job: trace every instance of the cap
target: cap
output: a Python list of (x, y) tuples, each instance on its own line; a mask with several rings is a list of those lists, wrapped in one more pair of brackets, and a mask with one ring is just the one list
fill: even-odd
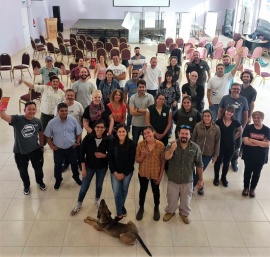
[(53, 61), (53, 58), (51, 56), (47, 56), (45, 59), (45, 61)]

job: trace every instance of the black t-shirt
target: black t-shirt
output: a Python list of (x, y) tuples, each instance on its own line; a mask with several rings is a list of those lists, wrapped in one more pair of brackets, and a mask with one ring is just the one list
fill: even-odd
[(194, 62), (190, 62), (188, 65), (187, 70), (186, 68), (186, 73), (191, 73), (192, 71), (196, 71), (198, 73), (198, 77), (197, 84), (199, 84), (204, 85), (206, 81), (206, 72), (210, 70), (210, 68), (206, 61), (202, 60), (201, 59), (199, 64), (195, 64)]
[(225, 125), (222, 118), (216, 121), (216, 125), (218, 125), (220, 129), (221, 135), (221, 140), (220, 142), (221, 146), (230, 147), (230, 146), (235, 144), (235, 129), (239, 128), (242, 125), (236, 120), (232, 120), (231, 124), (228, 127), (226, 126)]
[[(110, 114), (111, 116), (111, 111), (108, 107), (107, 105), (103, 106), (105, 107), (105, 111), (102, 113), (101, 118), (101, 119), (105, 121), (106, 127), (107, 128), (109, 128), (110, 121), (109, 118)], [(97, 120), (93, 121), (90, 118), (89, 107), (88, 105), (85, 109), (82, 117), (85, 119), (89, 120), (89, 126), (92, 130), (93, 128), (93, 126), (96, 121)]]
[[(256, 146), (250, 146), (243, 144), (243, 157), (241, 157), (245, 160), (248, 160), (256, 163), (261, 164), (267, 163), (268, 155), (269, 148)], [(246, 126), (246, 127), (243, 134), (243, 138), (246, 137), (257, 140), (262, 141), (266, 138), (269, 140), (270, 136), (270, 130), (267, 126), (263, 125), (263, 127), (259, 130), (255, 128), (254, 124), (253, 124)]]

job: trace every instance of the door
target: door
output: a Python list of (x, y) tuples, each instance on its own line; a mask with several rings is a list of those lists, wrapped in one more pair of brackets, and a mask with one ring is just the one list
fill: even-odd
[(21, 9), (22, 17), (22, 21), (24, 37), (25, 47), (28, 47), (30, 44), (31, 43), (30, 40), (29, 24), (28, 19), (28, 11), (26, 7), (25, 7)]

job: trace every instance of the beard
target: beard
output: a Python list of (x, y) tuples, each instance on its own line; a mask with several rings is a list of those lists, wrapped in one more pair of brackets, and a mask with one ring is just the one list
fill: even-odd
[(87, 78), (87, 75), (81, 75), (80, 78), (83, 79), (83, 80)]
[(138, 56), (141, 54), (139, 53), (134, 54), (137, 56)]
[(181, 137), (180, 139), (181, 143), (187, 143), (188, 139), (184, 137)]

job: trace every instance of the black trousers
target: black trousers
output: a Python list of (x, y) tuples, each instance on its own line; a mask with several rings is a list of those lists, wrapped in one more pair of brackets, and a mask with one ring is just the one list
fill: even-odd
[[(139, 201), (139, 206), (143, 207), (144, 206), (146, 194), (148, 189), (149, 179), (145, 177), (142, 177), (138, 174), (140, 184)], [(155, 184), (155, 180), (151, 179), (150, 180), (150, 181), (152, 189), (154, 200), (155, 207), (156, 205), (157, 207), (160, 203), (160, 194), (159, 185)]]
[(24, 186), (24, 187), (29, 188), (30, 186), (30, 181), (28, 171), (28, 165), (30, 160), (35, 173), (35, 177), (36, 181), (38, 184), (43, 183), (43, 162), (44, 164), (43, 152), (41, 149), (37, 149), (27, 154), (25, 154), (15, 153), (15, 161), (20, 174), (20, 176), (23, 182)]
[(246, 188), (255, 189), (258, 183), (262, 169), (264, 164), (260, 164), (255, 162), (251, 160), (244, 160), (245, 165), (244, 174), (244, 188)]
[(240, 151), (240, 150), (242, 143), (242, 136), (238, 137), (235, 141), (235, 148), (231, 161), (232, 165), (234, 163), (238, 163), (238, 159)]

